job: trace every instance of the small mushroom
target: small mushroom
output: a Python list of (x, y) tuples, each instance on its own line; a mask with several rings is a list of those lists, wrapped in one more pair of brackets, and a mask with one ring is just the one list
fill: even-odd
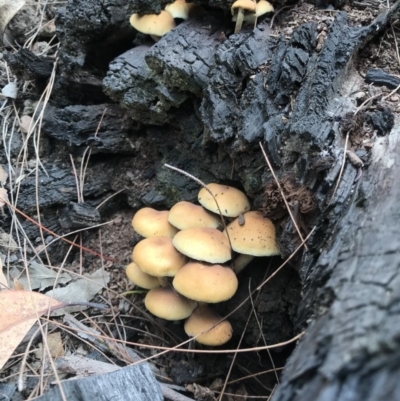
[(195, 341), (201, 344), (211, 346), (219, 346), (224, 344), (230, 340), (233, 332), (231, 324), (227, 320), (217, 323), (222, 319), (219, 315), (206, 305), (199, 305), (184, 323), (184, 330), (188, 336), (193, 337), (202, 334), (195, 339)]
[[(237, 217), (241, 214), (250, 210), (250, 203), (246, 195), (241, 191), (236, 188), (230, 186), (213, 183), (207, 185), (208, 190), (204, 187), (199, 191), (198, 198), (199, 203), (205, 208), (215, 213), (219, 213), (219, 207), (222, 215), (228, 217)], [(214, 198), (208, 191), (209, 189), (214, 196)], [(218, 207), (215, 200), (215, 199), (218, 201)]]
[(184, 19), (184, 20), (188, 19), (191, 13), (197, 6), (193, 3), (188, 3), (184, 0), (175, 0), (174, 2), (169, 4), (165, 7), (165, 11), (169, 12), (173, 17), (174, 18)]
[(168, 220), (169, 211), (158, 211), (149, 207), (145, 207), (137, 211), (133, 218), (132, 222), (132, 226), (135, 231), (142, 236), (146, 238), (150, 237), (161, 236), (166, 236), (172, 238), (178, 231), (175, 227), (170, 224)]
[(181, 231), (176, 234), (172, 241), (176, 249), (183, 254), (193, 259), (210, 263), (224, 263), (231, 259), (231, 250), (228, 238), (215, 228), (190, 228)]
[(133, 262), (126, 267), (126, 274), (129, 280), (136, 285), (142, 288), (147, 289), (151, 289), (159, 287), (160, 285), (159, 279), (144, 272)]
[(251, 0), (238, 0), (233, 3), (231, 7), (231, 11), (233, 16), (236, 17), (236, 23), (234, 32), (235, 34), (237, 33), (241, 30), (243, 23), (245, 12), (255, 15), (256, 9), (256, 5), (255, 1)]
[[(245, 13), (243, 21), (250, 24), (254, 24), (259, 17), (263, 16), (263, 15), (274, 11), (274, 10), (273, 6), (267, 1), (265, 0), (261, 0), (257, 2), (256, 7), (255, 13)], [(236, 14), (232, 17), (232, 21), (237, 21), (237, 14)]]
[[(281, 254), (276, 242), (275, 228), (274, 225), (270, 219), (263, 217), (262, 213), (257, 211), (252, 211), (244, 214), (245, 220), (245, 224), (240, 226), (238, 219), (232, 221), (224, 232), (225, 236), (229, 234), (230, 242), (234, 251), (240, 254), (255, 256), (272, 256)], [(235, 272), (237, 273), (242, 269), (235, 268)], [(243, 264), (241, 268), (242, 268), (247, 264)]]
[(185, 256), (178, 252), (176, 248), (173, 245), (171, 238), (167, 237), (151, 237), (143, 240), (136, 244), (133, 250), (132, 257), (133, 261), (140, 267), (140, 269), (146, 273), (156, 277), (165, 277), (163, 276), (173, 277), (177, 272), (186, 262)]
[(171, 14), (168, 12), (163, 10), (160, 14), (149, 14), (141, 16), (138, 14), (133, 14), (130, 18), (130, 24), (137, 30), (145, 34), (149, 34), (157, 42), (161, 37), (167, 33), (176, 26), (175, 21)]
[(238, 281), (236, 276), (232, 269), (218, 264), (213, 265), (197, 262), (189, 262), (178, 271), (173, 280), (173, 287), (181, 294), (189, 298), (200, 302), (213, 303), (222, 302), (231, 298), (235, 293), (238, 287)]
[(182, 201), (175, 204), (171, 209), (168, 216), (168, 220), (170, 224), (171, 224), (180, 230), (191, 228), (201, 228), (203, 227), (216, 228), (220, 227), (221, 223), (217, 216), (212, 214), (207, 211), (202, 207), (186, 201)]
[(191, 315), (191, 314), (198, 304), (194, 301), (186, 298), (170, 288), (166, 287), (153, 288), (148, 292), (144, 300), (145, 306), (153, 315), (168, 320), (181, 320), (186, 318)]
[(274, 11), (274, 7), (268, 1), (264, 0), (259, 0), (256, 5), (256, 17), (258, 18), (267, 13), (273, 12)]

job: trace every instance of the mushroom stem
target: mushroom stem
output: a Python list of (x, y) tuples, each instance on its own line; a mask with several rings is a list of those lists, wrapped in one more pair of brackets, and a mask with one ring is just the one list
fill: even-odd
[(169, 283), (166, 277), (157, 277), (159, 282), (160, 286), (166, 288), (164, 287), (169, 287)]
[(158, 42), (161, 38), (161, 36), (159, 36), (151, 34), (150, 37), (156, 42)]
[(236, 23), (235, 27), (234, 34), (237, 34), (241, 29), (243, 24), (244, 16), (244, 9), (241, 7), (239, 7), (238, 10)]
[(240, 254), (233, 260), (233, 270), (236, 274), (236, 275), (240, 273), (254, 258), (252, 255)]

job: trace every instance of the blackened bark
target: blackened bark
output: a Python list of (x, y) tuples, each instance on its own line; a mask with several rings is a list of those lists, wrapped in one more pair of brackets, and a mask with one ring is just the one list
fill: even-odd
[[(136, 34), (129, 31), (126, 17), (108, 2), (90, 1), (92, 8), (84, 1), (73, 0), (58, 16), (60, 37), (63, 43), (57, 88), (65, 89), (59, 100), (63, 105), (74, 100), (67, 90), (71, 75), (84, 73), (103, 80), (105, 92), (143, 126), (144, 143), (139, 150), (148, 157), (150, 187), (145, 190), (132, 179), (121, 180), (134, 205), (169, 206), (178, 200), (195, 200), (198, 184), (161, 167), (166, 162), (179, 166), (207, 182), (220, 181), (242, 187), (253, 200), (255, 207), (267, 209), (265, 187), (271, 186), (273, 180), (262, 159), (257, 142), (262, 142), (280, 180), (289, 183), (295, 193), (305, 190), (313, 194), (313, 209), (306, 215), (296, 214), (304, 234), (317, 226), (308, 244), (309, 251), (299, 256), (296, 264), (302, 280), (304, 297), (298, 310), (297, 325), (300, 330), (311, 324), (289, 363), (275, 395), (275, 400), (318, 400), (395, 399), (397, 365), (400, 355), (398, 344), (399, 332), (397, 279), (399, 266), (398, 213), (399, 177), (395, 170), (400, 158), (393, 151), (398, 141), (397, 129), (387, 134), (393, 124), (391, 111), (383, 108), (370, 115), (360, 112), (361, 124), (371, 125), (384, 136), (376, 138), (373, 152), (357, 148), (367, 169), (359, 180), (357, 167), (346, 161), (337, 192), (333, 192), (343, 161), (344, 135), (357, 128), (351, 124), (356, 102), (353, 96), (363, 82), (353, 67), (357, 52), (398, 17), (400, 2), (367, 26), (354, 26), (343, 11), (336, 13), (322, 48), (317, 48), (318, 25), (312, 22), (299, 26), (289, 39), (270, 35), (269, 23), (265, 21), (254, 28), (229, 36), (230, 15), (220, 19), (212, 15), (186, 21), (151, 47), (115, 47), (114, 52), (123, 49), (107, 71), (105, 66), (112, 57), (104, 52), (112, 43), (105, 39), (108, 33), (113, 40), (124, 31), (131, 41)], [(112, 179), (122, 170), (119, 160), (94, 160), (86, 188), (88, 201), (97, 204), (100, 195), (116, 189)], [(262, 330), (272, 341), (286, 340), (293, 334), (293, 299), (297, 300), (298, 290), (295, 295), (276, 302), (274, 311), (283, 319), (271, 323), (265, 318)], [(43, 179), (43, 187), (55, 187), (56, 192), (47, 198), (39, 197), (40, 207), (49, 209), (60, 202), (75, 200), (73, 175), (56, 177), (67, 172), (65, 168)], [(288, 216), (278, 218), (279, 240), (283, 256), (288, 256), (299, 244), (299, 237)], [(58, 140), (74, 143), (77, 148), (87, 146), (93, 138), (80, 137), (77, 123), (66, 135), (57, 135)], [(255, 308), (258, 313), (264, 314), (268, 298), (264, 292)], [(35, 180), (29, 177), (24, 183), (27, 193), (34, 199)], [(126, 13), (133, 11), (137, 5), (151, 5), (149, 0), (121, 6)], [(68, 118), (69, 108), (52, 111), (61, 118), (60, 127)], [(215, 0), (207, 3), (228, 10), (231, 1)], [(97, 150), (112, 153), (113, 146), (108, 143)], [(292, 272), (280, 280), (283, 289), (290, 279)], [(242, 327), (247, 317), (244, 313), (235, 323)], [(300, 210), (296, 199), (291, 205), (294, 211)], [(249, 334), (246, 339), (251, 343), (258, 340)], [(112, 173), (106, 178), (104, 172), (110, 166)], [(131, 173), (137, 168), (130, 166), (125, 169)], [(50, 117), (44, 122), (54, 127)], [(34, 206), (26, 200), (26, 209)], [(93, 134), (93, 120), (88, 124)], [(108, 129), (100, 134), (106, 137)]]
[(108, 374), (61, 382), (63, 393), (62, 395), (57, 385), (44, 395), (37, 398), (41, 401), (54, 401), (66, 399), (72, 401), (91, 401), (95, 399), (101, 401), (107, 401), (111, 400), (120, 401), (136, 401), (149, 400), (160, 401), (164, 399), (160, 386), (157, 382), (148, 364), (138, 364), (140, 365), (129, 366)]
[(311, 325), (287, 364), (281, 383), (272, 399), (282, 401), (313, 400), (317, 401), (398, 400), (400, 389), (399, 376), (400, 348), (399, 284), (400, 262), (400, 173), (399, 168), (400, 158), (397, 150), (400, 143), (400, 131), (398, 125), (390, 135), (376, 142), (372, 154), (372, 164), (355, 187), (347, 210), (341, 219), (331, 244), (326, 244), (319, 255), (305, 255), (301, 274), (307, 282), (307, 289), (299, 310), (301, 323), (309, 316), (312, 309), (317, 317)]

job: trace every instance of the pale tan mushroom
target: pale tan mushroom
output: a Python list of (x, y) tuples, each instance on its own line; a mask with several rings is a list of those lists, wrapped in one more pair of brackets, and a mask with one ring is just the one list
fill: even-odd
[(163, 276), (173, 277), (176, 273), (187, 261), (184, 255), (183, 255), (173, 246), (171, 238), (167, 237), (151, 237), (141, 241), (133, 248), (132, 259), (140, 268), (140, 269), (146, 273), (156, 277), (165, 277)]
[[(262, 213), (257, 211), (252, 211), (244, 214), (244, 224), (240, 224), (239, 219), (236, 219), (229, 224), (224, 232), (225, 235), (229, 235), (230, 242), (233, 250), (240, 254), (255, 256), (270, 256), (279, 255), (280, 253), (276, 240), (275, 227), (270, 219), (263, 217)], [(235, 272), (237, 273), (242, 269), (235, 268)], [(247, 264), (241, 262), (242, 268)]]
[(176, 234), (172, 241), (177, 250), (190, 258), (211, 263), (224, 263), (231, 259), (231, 250), (229, 242), (226, 236), (216, 229), (212, 228), (191, 228), (180, 231)]
[(168, 220), (169, 215), (169, 211), (158, 211), (152, 208), (146, 207), (137, 211), (134, 216), (132, 222), (132, 226), (135, 231), (142, 236), (146, 238), (157, 236), (166, 236), (171, 238), (178, 232), (177, 228), (171, 225)]
[(130, 24), (137, 30), (145, 34), (149, 34), (156, 42), (158, 40), (176, 26), (175, 21), (171, 14), (168, 12), (163, 10), (160, 14), (149, 14), (141, 16), (138, 14), (133, 14), (130, 18)]
[(173, 287), (181, 294), (189, 298), (200, 302), (213, 303), (223, 302), (231, 298), (235, 293), (238, 287), (238, 281), (236, 276), (232, 269), (218, 264), (213, 265), (197, 262), (189, 262), (178, 271), (173, 280)]
[(255, 1), (251, 0), (238, 0), (233, 3), (231, 7), (231, 11), (233, 16), (236, 17), (236, 23), (234, 32), (235, 34), (239, 32), (241, 30), (244, 18), (245, 12), (256, 15), (255, 14), (256, 10), (256, 5)]
[[(215, 213), (219, 213), (219, 209), (223, 216), (230, 217), (237, 217), (241, 214), (250, 210), (250, 203), (246, 195), (241, 191), (236, 188), (230, 186), (213, 183), (207, 184), (207, 189), (203, 188), (199, 191), (198, 200), (201, 205), (208, 210)], [(214, 197), (209, 193), (211, 192), (214, 196)]]
[(159, 279), (144, 272), (133, 262), (127, 266), (126, 270), (126, 274), (129, 280), (136, 285), (142, 288), (147, 289), (151, 289), (159, 287), (160, 285)]
[(188, 19), (193, 9), (197, 7), (198, 6), (193, 3), (188, 3), (184, 0), (175, 0), (174, 2), (170, 3), (165, 7), (165, 11), (168, 11), (173, 17), (174, 18), (184, 19), (184, 20)]
[(147, 294), (144, 301), (147, 309), (156, 316), (168, 320), (181, 320), (186, 318), (191, 315), (191, 314), (198, 304), (194, 301), (186, 298), (170, 288), (166, 287), (161, 287), (150, 290)]
[(217, 216), (212, 214), (207, 211), (202, 207), (189, 202), (184, 201), (180, 201), (173, 206), (169, 212), (168, 219), (169, 223), (180, 230), (191, 228), (217, 228), (221, 226), (220, 220)]
[[(263, 15), (274, 11), (274, 8), (268, 1), (264, 0), (259, 0), (256, 5), (256, 9), (255, 13), (251, 12), (249, 13), (245, 13), (243, 20), (243, 22), (249, 23), (250, 24), (254, 24), (259, 17), (263, 16)], [(236, 22), (237, 20), (237, 14), (236, 14), (232, 17), (232, 21)]]
[(224, 344), (231, 339), (233, 332), (231, 324), (227, 320), (217, 323), (222, 319), (219, 315), (206, 305), (199, 305), (184, 323), (184, 329), (187, 335), (191, 337), (194, 337), (200, 334), (195, 340), (197, 342), (204, 345), (213, 346), (219, 346)]

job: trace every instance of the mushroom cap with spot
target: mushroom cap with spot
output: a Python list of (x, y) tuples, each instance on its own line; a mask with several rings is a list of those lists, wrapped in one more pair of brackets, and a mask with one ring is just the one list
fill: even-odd
[(172, 241), (177, 250), (183, 254), (193, 259), (213, 263), (224, 263), (231, 259), (231, 250), (229, 241), (223, 233), (213, 228), (190, 228), (181, 231), (176, 234)]
[(133, 250), (132, 257), (133, 261), (140, 267), (140, 269), (146, 273), (156, 277), (165, 277), (163, 276), (173, 277), (176, 273), (186, 262), (185, 256), (178, 252), (174, 246), (173, 246), (171, 238), (167, 237), (149, 237), (137, 243)]
[[(219, 346), (224, 344), (230, 340), (233, 332), (231, 324), (227, 320), (217, 323), (222, 319), (219, 315), (206, 305), (199, 305), (184, 323), (184, 330), (188, 336), (193, 337), (207, 330), (209, 330), (195, 339), (195, 341), (201, 344), (211, 346)], [(216, 326), (211, 329), (210, 328), (216, 324)]]
[(153, 35), (161, 37), (167, 33), (176, 26), (175, 21), (171, 14), (168, 12), (163, 10), (160, 14), (149, 14), (141, 16), (138, 14), (133, 14), (130, 18), (130, 24), (137, 30), (145, 34)]
[(236, 9), (241, 8), (248, 11), (255, 12), (256, 10), (256, 6), (254, 1), (252, 0), (237, 0), (232, 4), (231, 9), (232, 15), (234, 15), (236, 10)]
[(149, 207), (145, 207), (137, 211), (134, 216), (132, 222), (132, 226), (134, 230), (145, 238), (157, 236), (163, 236), (172, 237), (179, 231), (168, 222), (169, 211), (158, 211)]
[(175, 204), (171, 209), (168, 216), (168, 220), (170, 224), (181, 230), (192, 228), (203, 228), (201, 227), (217, 228), (221, 225), (218, 217), (212, 214), (207, 211), (202, 207), (186, 201), (182, 201)]
[(160, 285), (159, 279), (144, 272), (133, 262), (126, 267), (126, 274), (129, 280), (136, 285), (142, 288), (147, 289), (151, 289), (159, 287)]
[[(219, 213), (219, 207), (222, 215), (228, 217), (237, 217), (241, 214), (250, 210), (250, 203), (246, 195), (241, 191), (236, 188), (230, 186), (213, 183), (207, 185), (207, 187), (215, 197), (215, 200), (205, 187), (199, 191), (198, 198), (199, 203), (205, 208), (215, 213)], [(218, 207), (215, 201), (216, 198), (218, 205)]]
[(279, 255), (280, 252), (276, 242), (275, 227), (271, 220), (262, 216), (262, 212), (252, 211), (244, 214), (245, 225), (240, 225), (238, 219), (236, 219), (230, 223), (224, 233), (228, 232), (232, 248), (236, 252), (243, 254), (257, 256), (268, 256)]
[(171, 288), (167, 287), (161, 287), (153, 289), (148, 292), (144, 300), (145, 306), (151, 313), (158, 317), (168, 320), (179, 320), (184, 319), (191, 315), (191, 314), (198, 304), (194, 301), (186, 298), (179, 294)]
[(232, 269), (218, 264), (212, 265), (196, 262), (189, 262), (178, 271), (173, 280), (173, 287), (181, 294), (189, 298), (200, 302), (213, 303), (222, 302), (231, 298), (235, 293), (238, 287), (238, 281), (236, 276)]
[(165, 7), (165, 11), (169, 12), (172, 16), (174, 18), (184, 19), (185, 20), (189, 18), (190, 11), (197, 6), (193, 3), (188, 3), (184, 0), (176, 0), (172, 3), (170, 3)]

